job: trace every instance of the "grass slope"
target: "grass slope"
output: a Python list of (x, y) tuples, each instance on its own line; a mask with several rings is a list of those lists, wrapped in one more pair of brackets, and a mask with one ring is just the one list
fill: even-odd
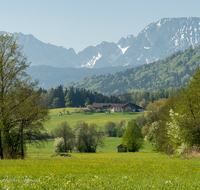
[(139, 116), (143, 115), (145, 113), (141, 112), (124, 113), (112, 113), (108, 114), (102, 113), (84, 114), (80, 113), (72, 113), (74, 109), (75, 108), (66, 108), (66, 112), (68, 110), (70, 113), (70, 115), (67, 115), (66, 113), (61, 116), (57, 116), (60, 110), (63, 114), (63, 108), (58, 108), (60, 109), (52, 109), (50, 112), (51, 119), (47, 124), (46, 122), (45, 127), (48, 131), (49, 132), (60, 124), (64, 121), (67, 121), (69, 125), (73, 128), (78, 120), (80, 120), (84, 121), (88, 123), (94, 123), (98, 125), (100, 127), (104, 127), (105, 123), (109, 121), (115, 122), (119, 122), (122, 120), (129, 120), (134, 119)]

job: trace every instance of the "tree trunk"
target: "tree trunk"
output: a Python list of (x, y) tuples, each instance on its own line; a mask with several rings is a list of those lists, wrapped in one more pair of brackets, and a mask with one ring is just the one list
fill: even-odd
[(67, 152), (66, 147), (66, 140), (64, 138), (64, 146), (65, 152)]
[(3, 154), (2, 142), (1, 135), (2, 134), (0, 129), (0, 158), (3, 159), (4, 159)]
[(24, 159), (24, 147), (23, 134), (23, 123), (20, 129), (20, 140), (21, 154), (21, 159)]

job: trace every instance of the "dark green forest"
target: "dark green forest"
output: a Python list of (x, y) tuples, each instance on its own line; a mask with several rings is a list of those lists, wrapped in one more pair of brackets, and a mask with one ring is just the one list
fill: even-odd
[(94, 102), (98, 103), (109, 102), (116, 103), (120, 103), (121, 101), (119, 98), (119, 97), (111, 95), (112, 96), (105, 96), (99, 93), (84, 89), (80, 89), (72, 87), (63, 89), (62, 85), (59, 86), (48, 90), (47, 90), (40, 88), (40, 92), (41, 92), (44, 99), (44, 100), (49, 108), (62, 108), (67, 106), (70, 107), (84, 107), (93, 103)]
[(199, 67), (200, 63), (200, 45), (195, 48), (190, 47), (183, 51), (176, 52), (162, 60), (149, 64), (142, 65), (138, 67), (125, 70), (126, 71), (118, 72), (113, 74), (99, 75), (95, 75), (88, 77), (84, 77), (81, 82), (67, 83), (66, 86), (68, 88), (72, 86), (75, 88), (85, 88), (89, 90), (104, 94), (104, 95), (123, 94), (126, 92), (134, 93), (133, 92), (151, 91), (155, 91), (162, 87), (163, 89), (167, 89), (171, 87), (179, 87), (186, 86), (194, 72)]
[(165, 90), (164, 91), (161, 87), (158, 91), (152, 92), (145, 91), (143, 92), (129, 93), (125, 93), (121, 95), (114, 95), (106, 96), (99, 93), (84, 89), (80, 89), (72, 87), (63, 89), (62, 85), (52, 88), (48, 90), (47, 90), (40, 88), (40, 91), (44, 99), (44, 100), (49, 108), (62, 108), (67, 106), (72, 107), (85, 107), (86, 105), (90, 105), (95, 102), (98, 103), (125, 103), (130, 102), (136, 104), (145, 108), (148, 103), (163, 98), (169, 98), (170, 96), (178, 94), (180, 92), (180, 88), (172, 88)]

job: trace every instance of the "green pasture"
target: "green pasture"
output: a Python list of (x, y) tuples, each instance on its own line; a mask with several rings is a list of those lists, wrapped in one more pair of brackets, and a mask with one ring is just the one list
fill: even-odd
[[(78, 120), (80, 120), (84, 121), (88, 123), (94, 123), (98, 125), (100, 127), (104, 127), (105, 123), (109, 121), (115, 122), (119, 122), (122, 120), (129, 120), (134, 119), (144, 114), (143, 112), (139, 112), (121, 113), (112, 113), (108, 114), (102, 113), (95, 113), (91, 114), (87, 113), (88, 114), (77, 113), (73, 113), (74, 109), (75, 108), (64, 108), (70, 113), (68, 116), (67, 112), (63, 113), (63, 108), (58, 108), (60, 109), (51, 109), (50, 112), (51, 120), (45, 124), (45, 127), (48, 131), (49, 132), (62, 122), (65, 121), (67, 121), (69, 125), (73, 128)], [(58, 116), (58, 113), (61, 112), (64, 114), (62, 116)]]
[(0, 189), (8, 189), (12, 190), (19, 189), (46, 189), (64, 189), (91, 189), (89, 190), (98, 189), (166, 189), (170, 190), (195, 189), (199, 189), (200, 185), (200, 158), (191, 158), (187, 159), (175, 158), (171, 158), (168, 156), (157, 153), (144, 151), (145, 152), (129, 153), (104, 152), (96, 153), (72, 153), (70, 157), (50, 157), (51, 153), (39, 152), (41, 153), (29, 153), (27, 158), (24, 160), (0, 160)]
[[(186, 158), (175, 158), (156, 152), (152, 152), (151, 144), (147, 143), (144, 146), (139, 152), (131, 153), (117, 153), (117, 146), (121, 144), (122, 138), (107, 137), (103, 139), (106, 146), (97, 148), (97, 153), (70, 153), (68, 157), (57, 156), (55, 157), (50, 157), (53, 155), (59, 155), (54, 152), (54, 140), (48, 140), (44, 147), (39, 149), (33, 146), (27, 146), (27, 157), (23, 160), (0, 160), (0, 189), (19, 190), (32, 190), (37, 189), (52, 190), (57, 189), (62, 190), (67, 189), (71, 190), (76, 189), (87, 190), (85, 189), (94, 190), (107, 189), (111, 190), (120, 189), (120, 190), (127, 189), (141, 190), (152, 189), (180, 190), (185, 189), (200, 189), (200, 157)], [(103, 122), (100, 124), (94, 121), (98, 119), (101, 120), (118, 122), (124, 119), (131, 119), (141, 114), (101, 114), (86, 115), (71, 113), (71, 115), (57, 116), (59, 109), (51, 110), (51, 116), (53, 116), (51, 122), (55, 122), (55, 126), (45, 126), (49, 129), (53, 129), (58, 124), (66, 119), (71, 126), (75, 125), (77, 117), (78, 118), (87, 122), (93, 122), (100, 126), (104, 125)]]

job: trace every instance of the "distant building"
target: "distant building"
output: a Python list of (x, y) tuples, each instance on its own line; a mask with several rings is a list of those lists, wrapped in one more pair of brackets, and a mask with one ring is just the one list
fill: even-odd
[(122, 144), (121, 143), (118, 147), (117, 145), (118, 151), (119, 152), (126, 152), (128, 151), (124, 148)]
[(122, 112), (123, 109), (125, 113), (127, 109), (129, 113), (130, 112), (143, 112), (143, 108), (132, 103), (128, 103), (124, 104), (120, 103), (94, 103), (90, 106), (93, 108), (98, 109), (102, 112), (104, 110), (106, 110), (110, 108), (111, 110), (111, 112)]

